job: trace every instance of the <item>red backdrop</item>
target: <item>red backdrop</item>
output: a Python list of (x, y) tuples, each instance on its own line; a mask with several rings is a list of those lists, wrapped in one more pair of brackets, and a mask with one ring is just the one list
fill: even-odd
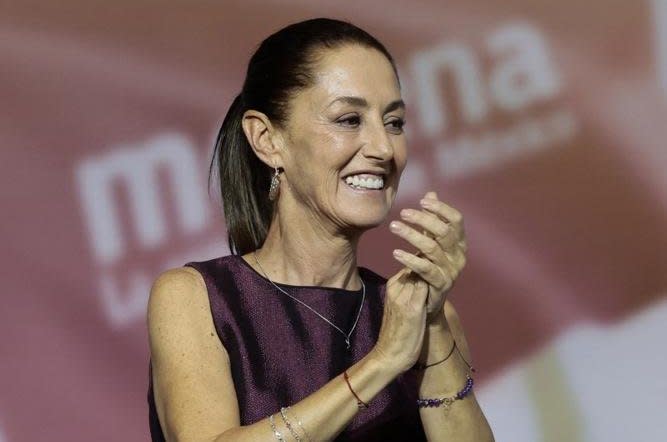
[[(163, 269), (228, 253), (218, 200), (207, 194), (206, 180), (213, 139), (232, 98), (240, 89), (249, 55), (264, 36), (291, 22), (320, 15), (347, 19), (375, 34), (397, 58), (408, 108), (410, 160), (393, 215), (431, 189), (463, 213), (469, 246), (468, 263), (451, 297), (461, 313), (480, 373), (482, 398), (488, 390), (489, 416), (494, 416), (492, 388), (511, 368), (548, 347), (582, 323), (613, 327), (662, 302), (667, 284), (667, 187), (665, 137), (667, 133), (667, 2), (574, 1), (548, 2), (543, 0), (380, 2), (235, 2), (182, 1), (48, 2), (25, 0), (0, 5), (0, 120), (3, 269), (3, 294), (0, 377), (0, 440), (146, 440), (148, 432), (146, 399), (148, 351), (144, 311), (151, 282)], [(369, 233), (362, 244), (362, 263), (388, 276), (396, 269), (389, 252), (399, 244), (384, 226)], [(655, 348), (641, 347), (648, 364), (665, 364), (665, 357)], [(584, 404), (580, 408), (587, 429), (595, 425)], [(535, 433), (550, 437), (547, 426), (536, 423)]]

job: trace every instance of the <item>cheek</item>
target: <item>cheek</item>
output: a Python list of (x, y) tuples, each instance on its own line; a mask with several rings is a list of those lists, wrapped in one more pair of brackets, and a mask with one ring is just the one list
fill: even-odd
[(291, 163), (300, 192), (311, 195), (311, 198), (324, 199), (339, 185), (340, 171), (346, 162), (343, 148), (332, 137), (320, 136), (314, 136), (307, 142), (295, 145), (295, 150)]
[(314, 165), (319, 171), (321, 182), (330, 181), (338, 182), (340, 172), (353, 158), (358, 149), (356, 140), (348, 134), (344, 134), (327, 132), (319, 135), (313, 138), (314, 142), (310, 145), (309, 154), (309, 164)]
[(402, 173), (406, 166), (408, 158), (407, 146), (405, 142), (400, 142), (394, 149), (394, 160), (396, 165), (397, 171), (399, 175)]
[(359, 147), (358, 135), (353, 133), (337, 132), (333, 130), (322, 136), (322, 147), (327, 149), (328, 155), (333, 162), (343, 163), (350, 160), (355, 154)]

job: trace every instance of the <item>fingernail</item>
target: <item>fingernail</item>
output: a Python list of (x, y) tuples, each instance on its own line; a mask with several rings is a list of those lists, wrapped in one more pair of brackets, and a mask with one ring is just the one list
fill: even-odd
[(400, 213), (402, 217), (407, 218), (409, 218), (412, 214), (412, 212), (408, 209), (402, 209)]
[(430, 207), (433, 205), (433, 201), (429, 199), (424, 199), (420, 200), (420, 205), (423, 207)]
[(401, 225), (394, 221), (390, 223), (390, 229), (395, 232), (399, 232), (401, 229)]
[(403, 251), (399, 249), (395, 249), (394, 251), (393, 249), (393, 255), (398, 258), (400, 258), (404, 256), (404, 252)]

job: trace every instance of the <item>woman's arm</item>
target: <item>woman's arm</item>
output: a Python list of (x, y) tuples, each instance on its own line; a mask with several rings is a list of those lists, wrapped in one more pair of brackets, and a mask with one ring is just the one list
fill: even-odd
[[(420, 356), (418, 362), (429, 365), (442, 360), (450, 354), (455, 338), (457, 347), (445, 361), (427, 368), (421, 375), (419, 393), (422, 399), (452, 398), (466, 386), (468, 367), (463, 358), (470, 359), (466, 341), (456, 312), (446, 296), (465, 264), (467, 248), (463, 225), (463, 216), (459, 211), (439, 200), (435, 192), (428, 192), (420, 202), (422, 210), (403, 209), (400, 216), (405, 222), (393, 221), (390, 225), (391, 231), (417, 248), (417, 254), (398, 250), (393, 253), (395, 258), (429, 284), (429, 294), (427, 304), (428, 320)], [(456, 400), (449, 406), (420, 408), (420, 413), (426, 434), (431, 441), (493, 441), (492, 432), (472, 392), (460, 400)]]
[[(148, 322), (155, 401), (160, 422), (167, 441), (276, 441), (268, 417), (250, 425), (240, 426), (239, 409), (227, 353), (217, 336), (211, 315), (205, 282), (197, 270), (184, 267), (163, 272), (153, 285), (148, 306)], [(330, 381), (317, 391), (297, 403), (283, 405), (292, 407), (286, 413), (293, 429), (304, 440), (322, 441), (334, 439), (350, 422), (359, 410), (355, 399), (341, 374)], [(401, 372), (384, 363), (372, 352), (352, 366), (347, 371), (352, 388), (363, 401), (368, 402)], [(275, 425), (286, 441), (296, 440), (285, 425), (277, 408), (274, 417)], [(297, 419), (302, 423), (303, 431), (297, 423)]]
[[(444, 307), (444, 314), (428, 326), (419, 362), (423, 364), (430, 364), (441, 360), (448, 355), (455, 340), (457, 348), (445, 362), (427, 368), (420, 374), (419, 385), (419, 398), (440, 398), (453, 396), (465, 386), (467, 374), (471, 374), (466, 362), (471, 363), (470, 352), (457, 314), (452, 304), (446, 300)], [(476, 442), (490, 442), (495, 440), (490, 427), (477, 402), (473, 391), (463, 399), (454, 401), (448, 409), (441, 407), (420, 408), (420, 415), (424, 429), (429, 441)]]

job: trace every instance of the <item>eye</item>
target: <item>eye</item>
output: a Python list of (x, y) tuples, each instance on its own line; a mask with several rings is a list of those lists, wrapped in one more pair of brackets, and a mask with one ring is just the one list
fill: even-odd
[(360, 116), (356, 115), (347, 115), (337, 120), (337, 123), (345, 127), (357, 127), (361, 124), (361, 120)]
[(397, 133), (401, 133), (403, 132), (403, 128), (405, 124), (405, 120), (401, 118), (397, 118), (387, 121), (385, 124), (392, 132)]

